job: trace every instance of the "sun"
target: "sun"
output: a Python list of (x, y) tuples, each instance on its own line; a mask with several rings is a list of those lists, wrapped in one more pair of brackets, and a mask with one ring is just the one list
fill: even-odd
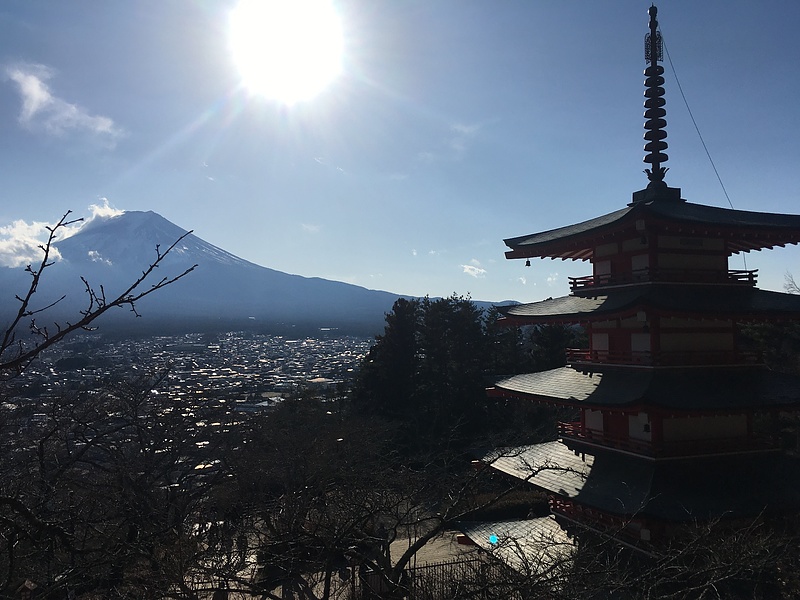
[(311, 99), (325, 88), (341, 71), (343, 39), (339, 17), (329, 0), (241, 0), (231, 12), (229, 26), (229, 37), (232, 56), (241, 76), (243, 85), (251, 92), (289, 105)]

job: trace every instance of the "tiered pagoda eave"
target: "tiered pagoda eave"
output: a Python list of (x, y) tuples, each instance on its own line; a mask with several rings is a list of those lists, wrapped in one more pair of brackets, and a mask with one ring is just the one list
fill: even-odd
[(655, 234), (672, 234), (725, 239), (724, 251), (729, 255), (745, 251), (768, 249), (800, 243), (800, 215), (769, 213), (728, 209), (684, 202), (654, 201), (637, 203), (620, 210), (576, 224), (533, 234), (503, 240), (510, 250), (506, 252), (506, 258), (554, 258), (578, 260), (591, 260), (597, 246), (632, 236), (647, 236)]

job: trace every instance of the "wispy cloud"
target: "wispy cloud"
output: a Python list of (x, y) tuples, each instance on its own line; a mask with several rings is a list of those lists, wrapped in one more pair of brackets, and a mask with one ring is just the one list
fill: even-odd
[(302, 223), (301, 227), (304, 232), (315, 234), (321, 232), (321, 226), (314, 224)]
[(477, 259), (472, 259), (469, 264), (465, 264), (461, 265), (462, 271), (466, 274), (476, 278), (484, 278), (487, 272), (481, 265)]
[(107, 218), (122, 215), (125, 211), (111, 206), (108, 198), (102, 197), (99, 199), (103, 204), (91, 204), (88, 208), (91, 216), (87, 220), (87, 222), (97, 218)]
[(436, 154), (432, 152), (428, 151), (422, 151), (417, 154), (417, 159), (422, 162), (427, 164), (431, 164), (437, 161), (440, 157)]
[(556, 284), (559, 280), (559, 275), (556, 271), (555, 273), (550, 273), (547, 278), (546, 281), (548, 285), (548, 286), (552, 286)]
[(6, 77), (16, 84), (22, 103), (21, 110), (18, 119), (20, 125), (32, 131), (40, 131), (53, 136), (61, 137), (71, 132), (76, 133), (87, 134), (107, 147), (113, 147), (124, 132), (110, 117), (90, 114), (87, 110), (54, 95), (48, 83), (53, 76), (53, 71), (42, 64), (24, 64), (7, 67), (5, 71)]
[(436, 150), (428, 150), (419, 152), (417, 158), (422, 162), (429, 164), (444, 160), (455, 161), (461, 160), (467, 152), (472, 142), (477, 135), (481, 128), (481, 124), (476, 124), (454, 123), (449, 127), (448, 134), (444, 140), (442, 147)]
[(422, 253), (415, 248), (414, 247), (411, 251), (412, 256), (417, 256), (421, 255), (430, 257), (434, 257), (442, 255), (447, 251), (435, 250), (437, 249), (431, 249), (426, 252)]
[(480, 129), (480, 125), (476, 124), (471, 125), (458, 123), (451, 126), (451, 136), (449, 140), (449, 147), (453, 152), (456, 159), (461, 159), (468, 149), (470, 143)]
[(101, 254), (98, 251), (92, 250), (88, 252), (89, 259), (93, 262), (97, 262), (102, 263), (108, 265), (112, 265), (112, 260), (103, 258)]
[[(48, 227), (52, 227), (54, 223), (40, 222), (36, 221), (29, 223), (22, 220), (17, 220), (9, 225), (0, 227), (0, 266), (9, 267), (22, 267), (40, 262), (43, 256), (42, 251), (42, 246), (46, 241), (50, 233)], [(118, 215), (124, 212), (111, 206), (107, 198), (101, 198), (101, 204), (93, 204), (88, 207), (90, 215), (83, 221), (77, 222), (60, 230), (58, 239), (65, 239), (76, 233), (95, 219), (103, 219)], [(52, 247), (49, 259), (58, 260), (62, 257), (57, 249)], [(98, 255), (94, 256), (90, 255), (91, 260), (99, 261), (104, 260)]]
[(318, 157), (314, 157), (313, 160), (317, 163), (323, 166), (333, 170), (344, 175), (345, 171), (342, 167), (336, 166), (330, 163), (327, 158), (320, 156)]

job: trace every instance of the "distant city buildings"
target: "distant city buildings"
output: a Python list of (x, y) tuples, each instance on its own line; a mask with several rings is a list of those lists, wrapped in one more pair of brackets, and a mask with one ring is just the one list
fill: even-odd
[(372, 343), (373, 339), (352, 337), (292, 338), (243, 332), (230, 332), (219, 334), (189, 334), (177, 336), (160, 336), (138, 339), (109, 340), (98, 335), (79, 336), (41, 355), (24, 374), (10, 382), (12, 397), (45, 400), (71, 391), (101, 388), (123, 377), (164, 375), (163, 379), (154, 389), (154, 393), (165, 394), (175, 398), (221, 399), (240, 404), (257, 404), (286, 392), (308, 387), (320, 389), (334, 387), (351, 379), (359, 363)]

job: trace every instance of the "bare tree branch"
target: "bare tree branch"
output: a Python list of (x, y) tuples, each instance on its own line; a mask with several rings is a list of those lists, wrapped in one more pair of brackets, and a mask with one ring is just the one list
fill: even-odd
[[(165, 250), (156, 244), (156, 259), (121, 293), (109, 301), (102, 285), (94, 289), (85, 278), (81, 277), (89, 303), (80, 313), (80, 317), (76, 322), (53, 323), (54, 330), (36, 323), (35, 316), (43, 313), (63, 300), (64, 296), (42, 308), (31, 310), (31, 302), (38, 289), (44, 272), (55, 263), (50, 258), (59, 231), (72, 224), (82, 221), (82, 219), (69, 219), (70, 210), (53, 226), (47, 228), (49, 232), (47, 241), (40, 246), (44, 255), (37, 267), (27, 265), (26, 270), (32, 277), (30, 285), (24, 295), (16, 297), (20, 304), (18, 311), (5, 331), (0, 342), (0, 378), (11, 378), (22, 372), (41, 352), (58, 343), (73, 332), (81, 330), (90, 331), (95, 320), (113, 308), (128, 306), (136, 316), (140, 316), (136, 308), (136, 303), (143, 298), (183, 278), (196, 268), (196, 264), (175, 276), (165, 276), (145, 289), (144, 285), (156, 269), (160, 267), (166, 257), (191, 231), (182, 235)], [(31, 347), (26, 347), (18, 336), (23, 320), (30, 318), (29, 331), (40, 340)]]
[(787, 271), (784, 276), (784, 290), (789, 293), (796, 294), (800, 294), (800, 286), (795, 280), (792, 274)]

